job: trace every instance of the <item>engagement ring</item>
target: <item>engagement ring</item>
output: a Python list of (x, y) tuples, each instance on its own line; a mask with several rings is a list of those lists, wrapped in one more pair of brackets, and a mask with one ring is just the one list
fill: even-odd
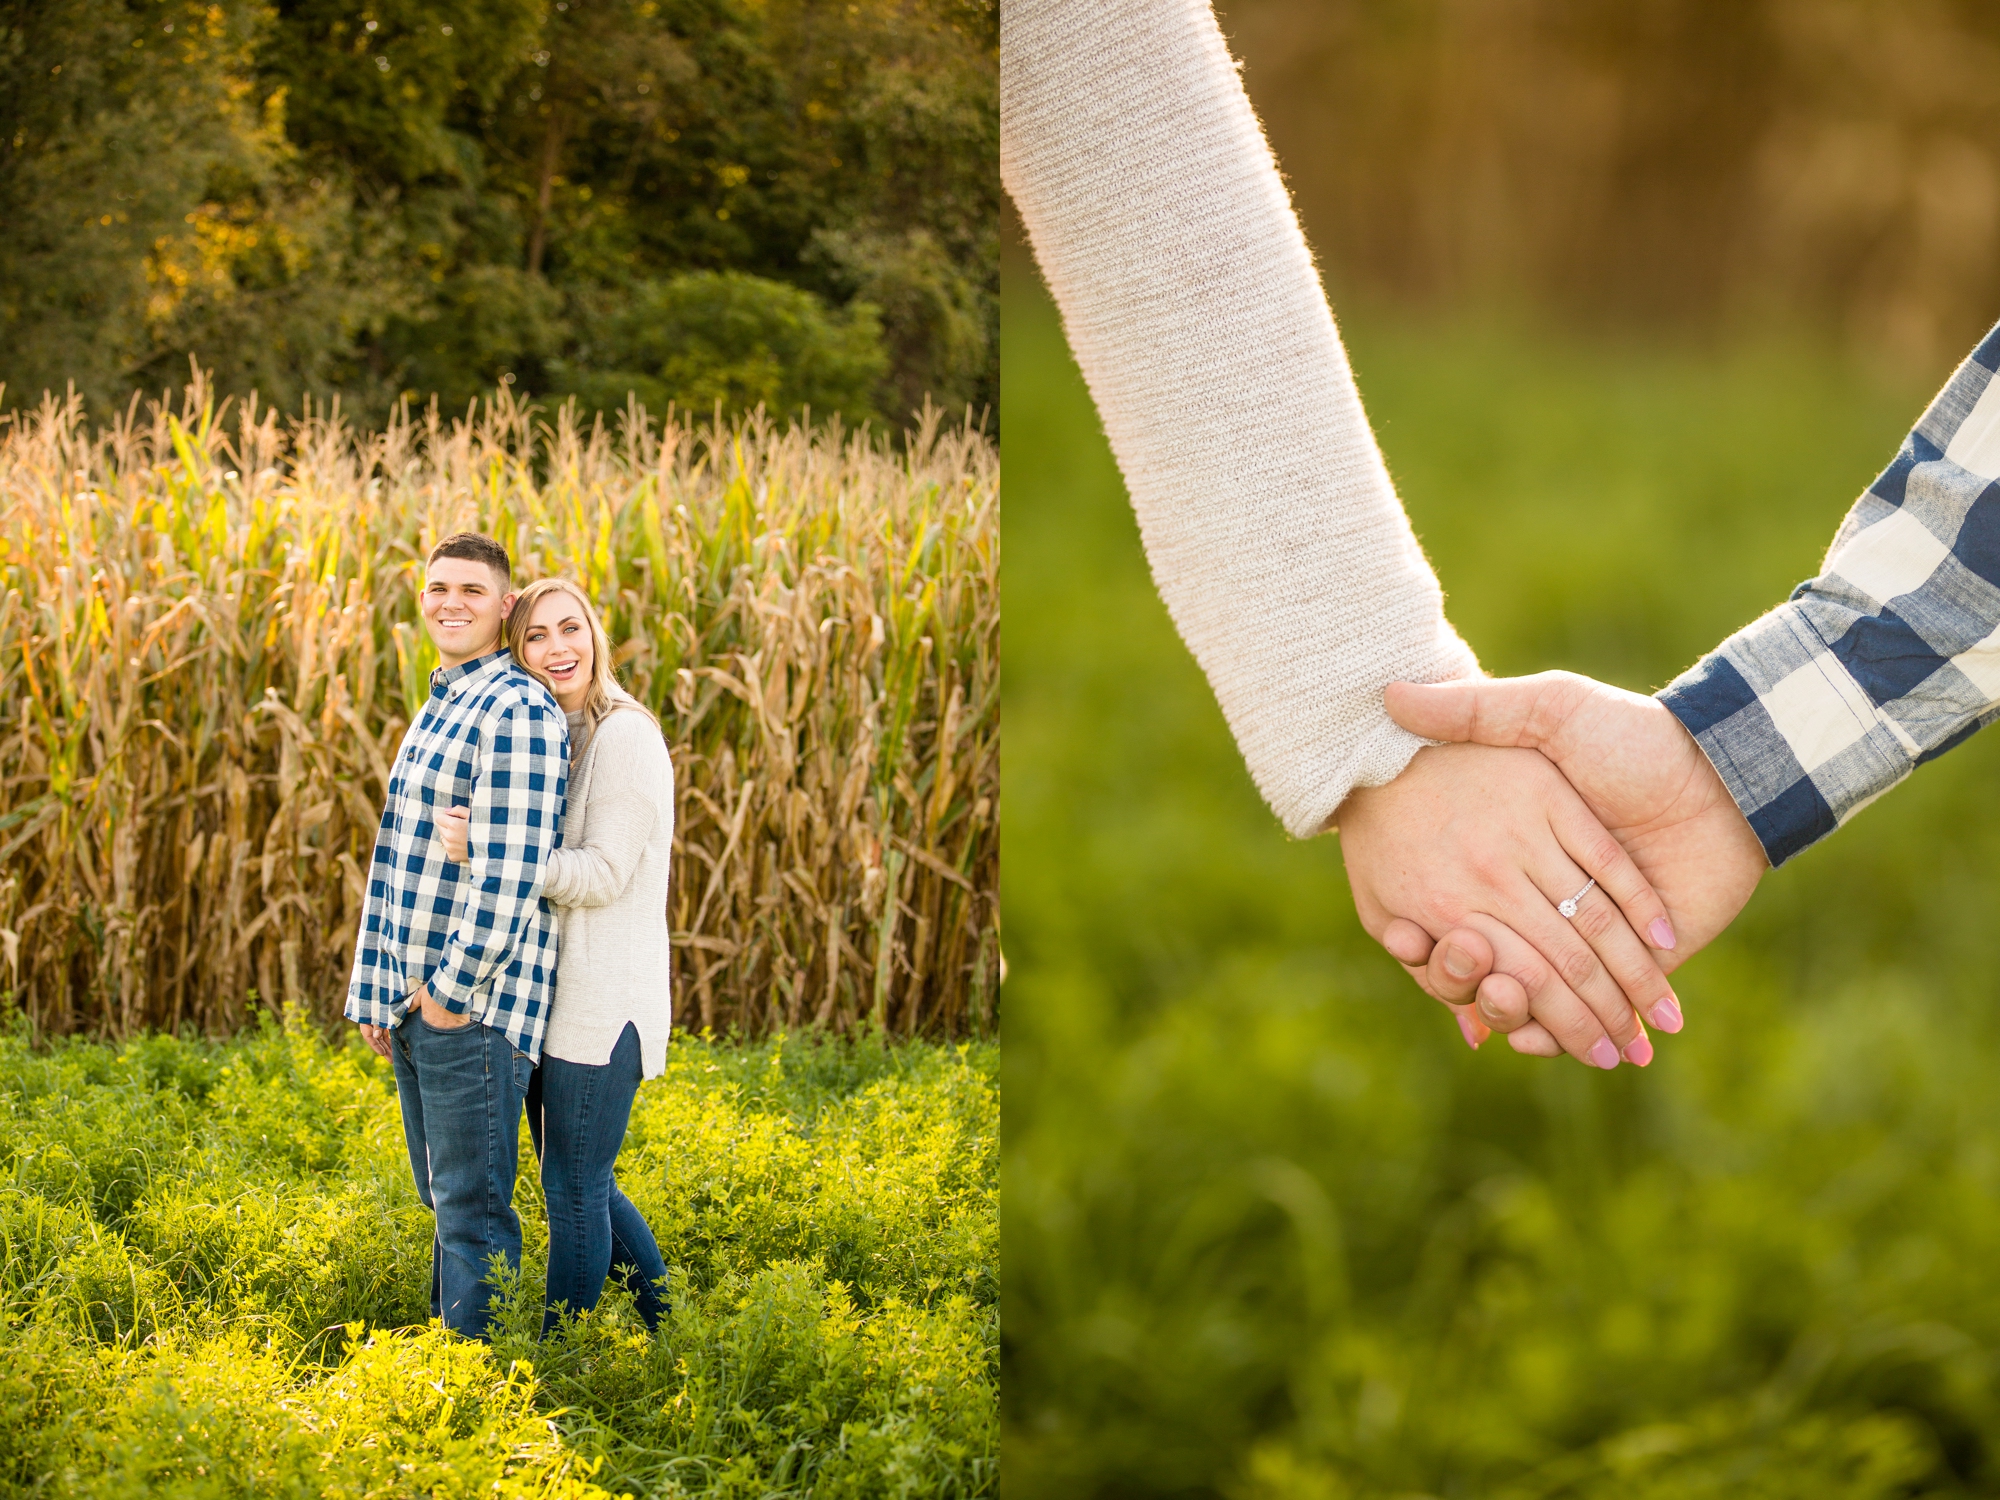
[(1592, 877), (1586, 885), (1573, 896), (1558, 903), (1558, 911), (1567, 919), (1574, 919), (1580, 902), (1597, 883)]

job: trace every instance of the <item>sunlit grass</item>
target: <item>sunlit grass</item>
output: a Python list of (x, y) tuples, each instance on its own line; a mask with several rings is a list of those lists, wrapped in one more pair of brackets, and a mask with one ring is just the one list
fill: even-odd
[(619, 1292), (553, 1342), (537, 1343), (547, 1232), (531, 1155), (515, 1191), (527, 1247), (521, 1279), (503, 1299), (492, 1349), (426, 1328), (432, 1221), (411, 1190), (390, 1069), (355, 1043), (332, 1051), (308, 1028), (266, 1026), (230, 1044), (151, 1036), (123, 1046), (67, 1041), (35, 1054), (18, 1035), (0, 1038), (0, 1494), (513, 1495), (991, 1495), (997, 1426), (997, 1048), (792, 1038), (739, 1047), (676, 1041), (665, 1074), (640, 1090), (619, 1179), (657, 1232), (670, 1267), (672, 1314), (653, 1339)]

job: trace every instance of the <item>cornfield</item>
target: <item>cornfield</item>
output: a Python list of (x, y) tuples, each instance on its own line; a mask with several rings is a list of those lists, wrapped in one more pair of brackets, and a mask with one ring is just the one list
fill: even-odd
[(214, 399), (198, 372), (182, 393), (93, 428), (72, 400), (0, 420), (0, 945), (11, 991), (35, 1032), (128, 1035), (147, 1028), (233, 1033), (260, 1005), (334, 1022), (341, 1008), (375, 828), (399, 737), (426, 694), (435, 656), (414, 609), (423, 556), (437, 536), (477, 528), (507, 543), (519, 579), (563, 573), (600, 602), (625, 684), (660, 715), (673, 748), (678, 802), (671, 914), (680, 1023), (753, 1032), (810, 1025), (941, 1035), (986, 1031), (995, 1021), (998, 967), (998, 459), (984, 434), (928, 412), (901, 449), (833, 425), (651, 421), (641, 408), (585, 427), (566, 409), (548, 419), (504, 391), (458, 420), (404, 410), (381, 432), (356, 432), (333, 405), (294, 417)]

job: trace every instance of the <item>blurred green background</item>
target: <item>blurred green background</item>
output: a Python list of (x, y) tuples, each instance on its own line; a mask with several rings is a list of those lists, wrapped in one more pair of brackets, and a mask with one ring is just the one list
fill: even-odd
[[(1154, 594), (1123, 488), (1034, 269), (1014, 259), (1002, 281), (1002, 381), (1008, 469), (1004, 889), (1009, 964), (1004, 1133), (1004, 1475), (1019, 1496), (1896, 1496), (2000, 1491), (2000, 1305), (1990, 1269), (2000, 1251), (2000, 1043), (1994, 951), (2000, 911), (2000, 736), (1979, 736), (1767, 882), (1736, 926), (1676, 977), (1689, 1022), (1645, 1073), (1466, 1052), (1451, 1023), (1359, 931), (1333, 839), (1288, 843), (1252, 789), (1208, 690)], [(1496, 675), (1563, 665), (1646, 691), (1813, 573), (1835, 526), (1946, 375), (1863, 356), (1835, 329), (1578, 332), (1578, 321), (1376, 302), (1341, 308), (1356, 373), (1400, 491), (1448, 591), (1450, 615)]]
[[(1765, 883), (1735, 927), (1675, 977), (1689, 1020), (1644, 1073), (1466, 1051), (1453, 1026), (1359, 931), (1333, 839), (1288, 842), (1255, 794), (1208, 690), (1153, 590), (1124, 491), (1037, 275), (1023, 255), (1003, 268), (1003, 404), (1008, 472), (1003, 894), (1009, 967), (1003, 1167), (1004, 1482), (1016, 1496), (1850, 1497), (2000, 1493), (2000, 1114), (1988, 1078), (1999, 1066), (2000, 736), (1978, 736)], [(1241, 0), (1223, 15), (1323, 263), (1366, 404), (1459, 628), (1498, 675), (1562, 666), (1651, 690), (1814, 572), (1835, 525), (2000, 306), (1978, 181), (1990, 179), (1990, 18), (1971, 6), (1304, 4)], [(1808, 187), (1786, 141), (1855, 191), (1817, 219), (1710, 244), (1729, 207)], [(1951, 158), (1961, 191), (1920, 233), (1905, 222), (1925, 171)], [(1562, 68), (1597, 82), (1602, 141), (1550, 101)], [(1494, 193), (1469, 204), (1441, 165), (1482, 139)], [(1979, 87), (1916, 105), (1910, 70), (1942, 58)], [(1557, 171), (1569, 146), (1603, 158), (1596, 198)], [(1514, 233), (1573, 185), (1568, 232)], [(1482, 36), (1515, 72), (1468, 82)], [(1840, 99), (1875, 54), (1886, 84)], [(1788, 278), (1758, 243), (1814, 269)], [(1853, 185), (1888, 160), (1874, 199)]]
[[(2000, 736), (1978, 736), (1767, 881), (1734, 928), (1675, 977), (1689, 1020), (1648, 1069), (1609, 1074), (1462, 1046), (1448, 1013), (1420, 994), (1357, 926), (1334, 839), (1288, 842), (1254, 792), (1209, 692), (1153, 591), (1127, 501), (1051, 309), (1028, 271), (1007, 279), (1002, 325), (1008, 466), (1003, 895), (1008, 958), (1003, 1220), (1005, 1483), (1017, 1495), (1879, 1496), (2000, 1491), (2000, 1302), (1991, 1281), (2000, 1246), (2000, 989), (1994, 941), (2000, 902)], [(1350, 352), (1400, 489), (1444, 581), (1452, 616), (1496, 674), (1563, 666), (1651, 689), (1810, 573), (1839, 516), (1894, 448), (1928, 394), (1804, 345), (1747, 346), (1704, 356), (1562, 340), (1503, 326), (1380, 317), (1349, 320)]]

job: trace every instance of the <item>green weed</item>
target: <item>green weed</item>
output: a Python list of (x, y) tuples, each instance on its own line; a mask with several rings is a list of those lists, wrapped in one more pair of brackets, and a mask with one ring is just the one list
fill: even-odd
[(303, 1023), (266, 1024), (232, 1044), (149, 1035), (119, 1048), (72, 1040), (35, 1053), (19, 1034), (0, 1039), (0, 1494), (398, 1496), (967, 1496), (993, 1493), (997, 1480), (997, 1049), (778, 1037), (752, 1046), (676, 1039), (666, 1075), (641, 1090), (620, 1180), (655, 1226), (672, 1267), (673, 1311), (655, 1339), (620, 1294), (538, 1343), (546, 1230), (531, 1158), (516, 1190), (530, 1252), (499, 1300), (499, 1332), (491, 1349), (425, 1327), (432, 1228), (410, 1185), (389, 1069), (357, 1045), (331, 1050)]

